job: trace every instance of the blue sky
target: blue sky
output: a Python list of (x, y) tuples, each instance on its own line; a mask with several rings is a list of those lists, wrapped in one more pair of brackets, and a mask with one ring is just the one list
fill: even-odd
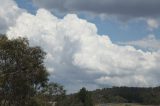
[(16, 0), (17, 3), (20, 8), (24, 8), (25, 9), (29, 12), (33, 14), (35, 14), (37, 9), (37, 7), (33, 5), (32, 1), (28, 0)]
[(98, 88), (116, 86), (124, 86), (141, 87), (160, 86), (160, 72), (160, 20), (160, 12), (159, 14), (160, 6), (160, 1), (156, 0), (83, 0), (13, 0), (1, 0), (0, 9), (0, 33), (6, 34), (11, 39), (19, 37), (25, 37), (28, 39), (31, 46), (39, 46), (46, 52), (46, 56), (44, 63), (50, 75), (50, 80), (62, 84), (69, 93), (78, 91), (81, 87), (85, 87), (90, 90), (93, 90)]

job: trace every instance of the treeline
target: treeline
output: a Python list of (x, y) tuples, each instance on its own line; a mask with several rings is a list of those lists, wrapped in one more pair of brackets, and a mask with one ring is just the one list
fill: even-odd
[(59, 106), (95, 106), (95, 103), (92, 98), (91, 92), (87, 91), (86, 88), (83, 87), (78, 93), (71, 94), (66, 96), (58, 105)]
[(97, 103), (135, 103), (146, 104), (159, 105), (160, 103), (160, 87), (148, 88), (131, 87), (112, 87), (114, 88), (110, 88), (98, 89), (96, 90), (91, 92), (92, 94), (93, 101)]
[[(116, 103), (137, 103), (145, 105), (160, 105), (160, 87), (149, 88), (133, 87), (111, 87), (113, 88), (108, 88), (98, 89), (94, 91), (89, 91), (83, 90), (84, 88), (80, 90), (80, 92), (73, 94), (67, 96), (67, 97), (60, 102), (63, 103), (63, 105), (59, 105), (61, 106), (65, 106), (64, 103), (67, 106), (94, 106), (95, 104), (99, 104)], [(83, 105), (84, 102), (82, 102), (85, 97), (85, 100), (87, 105)], [(79, 93), (81, 92), (86, 92), (84, 93)], [(81, 95), (81, 96), (78, 95), (82, 94)], [(88, 96), (83, 96), (86, 95)]]

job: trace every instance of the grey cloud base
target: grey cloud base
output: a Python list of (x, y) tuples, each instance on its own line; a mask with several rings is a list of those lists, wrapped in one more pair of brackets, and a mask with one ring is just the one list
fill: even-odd
[(47, 68), (51, 74), (51, 80), (56, 81), (61, 83), (71, 92), (77, 91), (80, 87), (85, 86), (89, 89), (94, 89), (100, 87), (101, 85), (106, 86), (156, 86), (160, 85), (160, 82), (158, 82), (160, 79), (159, 74), (160, 76), (159, 68), (160, 70), (160, 51), (153, 52), (138, 50), (131, 46), (121, 46), (113, 43), (107, 35), (98, 35), (96, 26), (92, 23), (90, 23), (85, 20), (79, 18), (73, 14), (69, 14), (62, 19), (60, 19), (52, 14), (48, 11), (44, 9), (38, 9), (36, 16), (25, 12), (16, 20), (16, 24), (7, 31), (7, 36), (11, 39), (19, 37), (19, 36), (28, 38), (31, 45), (36, 45), (40, 46), (47, 52), (47, 56), (45, 62)]
[(160, 7), (160, 1), (158, 0), (32, 0), (35, 5), (39, 7), (45, 8), (49, 10), (57, 10), (65, 12), (75, 11), (76, 12), (90, 12), (96, 14), (102, 14), (119, 16), (125, 18), (134, 18), (147, 17), (152, 18), (159, 17), (160, 15), (160, 11), (159, 13)]

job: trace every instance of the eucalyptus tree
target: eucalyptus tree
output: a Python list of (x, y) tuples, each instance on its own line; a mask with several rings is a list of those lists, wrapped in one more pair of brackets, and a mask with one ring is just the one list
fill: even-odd
[(29, 106), (32, 101), (32, 99), (38, 90), (38, 89), (42, 89), (47, 83), (48, 79), (48, 74), (44, 65), (45, 52), (39, 47), (34, 47), (30, 46), (28, 40), (25, 38), (9, 39), (5, 36), (0, 36), (0, 102), (2, 106), (11, 106), (9, 105), (16, 106)]

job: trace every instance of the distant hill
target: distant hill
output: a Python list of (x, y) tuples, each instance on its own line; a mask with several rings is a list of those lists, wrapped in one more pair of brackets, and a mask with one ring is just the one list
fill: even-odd
[[(90, 96), (94, 105), (99, 106), (99, 105), (102, 106), (141, 106), (145, 105), (150, 106), (160, 106), (160, 87), (148, 88), (130, 87), (114, 87), (112, 88), (108, 88), (98, 89), (94, 91), (88, 91), (88, 93)], [(74, 93), (76, 94), (71, 94), (66, 96), (66, 97), (67, 98), (60, 102), (63, 104), (58, 106), (64, 106), (64, 103), (67, 106), (83, 106), (83, 105), (79, 100), (79, 98), (78, 93)], [(100, 105), (101, 104), (103, 105)]]
[(99, 104), (106, 103), (134, 103), (147, 104), (160, 105), (160, 87), (151, 88), (147, 88), (131, 87), (115, 87), (111, 88), (108, 88), (98, 89), (94, 91), (90, 91), (91, 95), (92, 93), (92, 98), (94, 102)]

